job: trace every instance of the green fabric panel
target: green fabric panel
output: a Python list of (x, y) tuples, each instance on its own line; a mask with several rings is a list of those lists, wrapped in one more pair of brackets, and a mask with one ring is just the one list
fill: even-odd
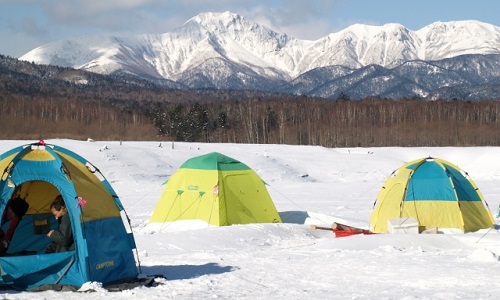
[(209, 170), (230, 171), (234, 171), (247, 170), (251, 169), (248, 166), (241, 162), (232, 158), (216, 152), (212, 152), (207, 154), (192, 158), (188, 160), (180, 166), (180, 168), (191, 169)]

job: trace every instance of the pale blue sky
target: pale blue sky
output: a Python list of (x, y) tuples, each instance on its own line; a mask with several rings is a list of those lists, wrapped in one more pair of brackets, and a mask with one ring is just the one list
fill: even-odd
[(154, 33), (164, 33), (180, 26), (190, 18), (202, 12), (219, 12), (228, 11), (240, 14), (250, 21), (255, 21), (276, 31), (302, 39), (314, 40), (333, 32), (336, 32), (356, 23), (375, 25), (382, 25), (388, 23), (399, 23), (414, 31), (437, 21), (476, 20), (500, 26), (500, 0), (412, 0), (241, 0), (186, 0), (182, 1), (172, 0), (0, 0), (0, 54), (18, 57), (39, 46), (52, 41), (87, 35), (110, 35), (121, 36), (131, 34)]

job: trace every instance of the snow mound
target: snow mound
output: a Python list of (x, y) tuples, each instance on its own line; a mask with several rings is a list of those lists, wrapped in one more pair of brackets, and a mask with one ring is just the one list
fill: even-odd
[(485, 249), (475, 249), (469, 257), (472, 261), (483, 262), (499, 262), (500, 258), (496, 254), (489, 250)]

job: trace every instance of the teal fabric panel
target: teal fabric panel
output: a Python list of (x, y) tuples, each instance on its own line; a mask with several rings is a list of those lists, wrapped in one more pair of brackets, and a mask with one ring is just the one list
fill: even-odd
[[(46, 235), (51, 228), (55, 229), (58, 227), (58, 223), (52, 214), (40, 214), (38, 215), (25, 215), (18, 225), (15, 231), (11, 242), (7, 252), (8, 255), (15, 255), (19, 253), (27, 252), (33, 254), (37, 253), (39, 254), (44, 253), (46, 245), (52, 242)], [(10, 224), (10, 220), (0, 227), (6, 232)], [(43, 223), (47, 221), (47, 225), (35, 225)]]
[(462, 173), (451, 167), (445, 166), (450, 175), (454, 184), (455, 189), (458, 197), (458, 200), (463, 201), (482, 201), (481, 197), (476, 189)]
[(138, 273), (133, 252), (134, 245), (131, 242), (132, 240), (126, 230), (121, 217), (112, 218), (87, 222), (84, 224), (84, 228), (88, 249), (88, 264), (90, 280), (104, 283), (108, 283), (123, 279), (137, 278)]
[(195, 157), (188, 160), (181, 165), (180, 168), (196, 169), (203, 170), (235, 171), (246, 170), (250, 169), (247, 165), (237, 160), (217, 152), (213, 152), (207, 154)]
[[(7, 285), (14, 286), (19, 289), (27, 289), (46, 284), (52, 284), (59, 283), (61, 278), (73, 263), (75, 252), (72, 251), (58, 253), (22, 256), (0, 257), (1, 276), (0, 285)], [(66, 284), (71, 284), (79, 287), (85, 281), (80, 280), (79, 282), (66, 282)]]
[(408, 183), (404, 201), (434, 200), (449, 201), (457, 201), (454, 190), (446, 171), (442, 166), (434, 161), (426, 161), (416, 168)]
[(53, 181), (54, 179), (67, 181), (67, 180), (61, 170), (62, 162), (54, 160), (46, 161), (40, 161), (22, 160), (17, 163), (12, 173), (12, 179), (16, 184), (31, 180)]

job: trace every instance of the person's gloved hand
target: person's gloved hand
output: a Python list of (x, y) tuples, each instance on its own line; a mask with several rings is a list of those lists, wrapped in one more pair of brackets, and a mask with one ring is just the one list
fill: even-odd
[(0, 243), (0, 256), (1, 256), (5, 255), (9, 246), (9, 242), (5, 240), (2, 240)]

